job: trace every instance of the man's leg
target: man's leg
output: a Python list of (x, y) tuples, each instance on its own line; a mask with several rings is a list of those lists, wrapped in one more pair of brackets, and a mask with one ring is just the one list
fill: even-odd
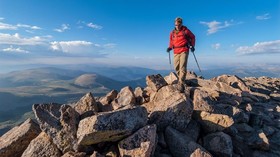
[(180, 68), (179, 66), (180, 70), (178, 71), (180, 71), (179, 82), (181, 82), (183, 84), (185, 83), (186, 75), (187, 67), (187, 63), (189, 52), (183, 52), (185, 53), (181, 53), (180, 60)]
[[(174, 67), (178, 78), (179, 79), (180, 72), (180, 54), (174, 54)], [(180, 81), (178, 79), (178, 82)]]

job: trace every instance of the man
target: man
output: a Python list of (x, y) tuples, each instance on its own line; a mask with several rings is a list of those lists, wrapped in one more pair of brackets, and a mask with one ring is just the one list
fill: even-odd
[(182, 93), (185, 89), (185, 85), (184, 87), (186, 75), (187, 63), (190, 48), (193, 53), (195, 50), (194, 48), (195, 44), (195, 36), (187, 27), (183, 25), (183, 21), (182, 18), (178, 17), (175, 20), (175, 28), (170, 34), (170, 39), (169, 46), (167, 49), (168, 54), (173, 48), (174, 56), (174, 65), (178, 79), (178, 88)]

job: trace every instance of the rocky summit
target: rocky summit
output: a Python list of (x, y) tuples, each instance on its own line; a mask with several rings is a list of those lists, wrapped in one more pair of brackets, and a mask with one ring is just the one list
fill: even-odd
[(10, 130), (0, 138), (0, 157), (7, 157), (101, 157), (209, 157), (280, 157), (280, 78), (258, 77), (240, 78), (234, 75), (223, 75), (210, 79), (204, 79), (189, 71), (185, 83), (186, 87), (184, 92), (178, 90), (176, 74), (172, 73), (164, 77), (158, 74), (146, 76), (146, 88), (138, 87), (134, 89), (128, 86), (123, 88), (119, 91), (113, 90), (102, 97), (94, 97), (94, 93), (88, 93), (75, 104), (59, 104), (55, 103), (45, 104), (34, 104), (32, 108), (36, 119), (29, 119), (20, 125)]

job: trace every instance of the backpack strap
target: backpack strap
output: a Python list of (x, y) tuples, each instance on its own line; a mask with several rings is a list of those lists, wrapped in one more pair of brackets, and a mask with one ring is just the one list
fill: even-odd
[[(187, 38), (187, 44), (185, 46), (173, 47), (175, 48), (188, 47), (189, 49), (191, 45), (192, 47), (191, 43), (191, 39), (186, 33), (187, 29), (188, 30), (187, 26), (186, 28), (183, 32), (183, 34), (185, 38), (186, 40)], [(174, 34), (176, 30), (174, 29), (172, 32), (172, 41), (175, 35)]]
[(192, 41), (190, 37), (188, 36), (185, 31), (188, 31), (189, 31), (187, 27), (186, 26), (186, 30), (184, 31), (183, 32), (185, 39), (187, 39), (187, 45), (186, 45), (189, 49), (191, 45), (192, 47), (191, 42), (192, 44), (191, 40)]

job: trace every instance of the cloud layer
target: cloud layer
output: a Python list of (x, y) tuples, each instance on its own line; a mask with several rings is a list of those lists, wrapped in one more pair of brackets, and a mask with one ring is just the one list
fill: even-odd
[(220, 22), (215, 20), (213, 21), (207, 22), (201, 21), (200, 24), (206, 25), (208, 28), (207, 33), (208, 35), (213, 34), (221, 30), (222, 29), (229, 27), (236, 24), (233, 23), (233, 20), (229, 21)]
[(6, 48), (2, 50), (3, 52), (12, 53), (29, 53), (29, 51), (24, 50), (19, 47), (18, 48), (14, 48), (13, 46), (8, 47), (10, 48)]
[(271, 18), (270, 14), (269, 13), (265, 13), (267, 14), (256, 16), (257, 21), (258, 20), (266, 20)]
[(276, 41), (259, 42), (256, 43), (252, 46), (242, 46), (238, 48), (237, 48), (236, 52), (241, 55), (246, 55), (261, 54), (278, 53), (280, 53), (280, 40), (274, 40)]
[(60, 28), (57, 28), (53, 30), (60, 33), (67, 31), (65, 30), (67, 30), (71, 29), (70, 28), (69, 24), (62, 24)]
[[(21, 56), (31, 57), (40, 57), (40, 58), (57, 56), (64, 57), (100, 57), (104, 57), (116, 47), (116, 44), (112, 43), (107, 43), (99, 44), (84, 40), (76, 40), (64, 41), (54, 40), (54, 37), (50, 35), (41, 35), (45, 32), (55, 31), (61, 33), (65, 32), (70, 29), (70, 24), (63, 24), (58, 28), (50, 30), (42, 29), (41, 27), (33, 25), (19, 23), (17, 24), (11, 24), (3, 22), (6, 18), (0, 17), (0, 30), (4, 30), (6, 33), (0, 32), (0, 54), (2, 58), (13, 56), (13, 54), (15, 58), (17, 54)], [(103, 27), (99, 25), (89, 22), (80, 21), (77, 25), (80, 26), (82, 25), (89, 28), (96, 30), (101, 30)], [(30, 35), (33, 34), (40, 34), (40, 36), (36, 35)], [(41, 32), (37, 32), (36, 30), (42, 30)], [(28, 32), (29, 34), (24, 33)], [(25, 55), (28, 53), (29, 55)]]
[(18, 45), (42, 45), (46, 43), (46, 41), (51, 37), (49, 36), (39, 36), (27, 37), (23, 37), (18, 33), (12, 34), (0, 33), (0, 46), (1, 44)]

